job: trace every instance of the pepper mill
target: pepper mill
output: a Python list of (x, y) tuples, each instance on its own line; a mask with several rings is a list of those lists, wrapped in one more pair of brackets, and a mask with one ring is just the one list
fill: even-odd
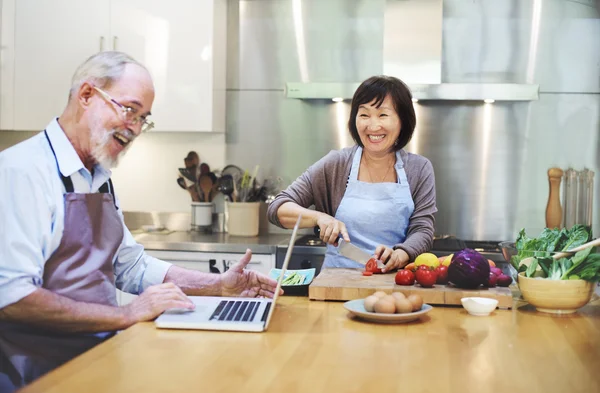
[(552, 229), (557, 228), (561, 229), (562, 211), (560, 200), (560, 185), (563, 172), (560, 168), (551, 168), (548, 170), (549, 188), (549, 196), (546, 209), (546, 227)]

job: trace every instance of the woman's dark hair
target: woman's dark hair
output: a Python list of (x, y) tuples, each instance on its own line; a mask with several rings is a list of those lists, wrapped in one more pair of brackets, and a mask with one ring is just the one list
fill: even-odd
[(412, 137), (416, 123), (416, 117), (412, 100), (412, 95), (409, 89), (402, 81), (397, 78), (389, 76), (373, 76), (361, 83), (354, 94), (351, 105), (351, 110), (348, 125), (351, 136), (359, 146), (364, 147), (360, 139), (356, 125), (356, 118), (358, 111), (360, 105), (372, 103), (375, 99), (375, 106), (379, 108), (388, 94), (390, 96), (401, 123), (401, 128), (399, 136), (394, 145), (394, 150), (399, 150), (406, 146)]

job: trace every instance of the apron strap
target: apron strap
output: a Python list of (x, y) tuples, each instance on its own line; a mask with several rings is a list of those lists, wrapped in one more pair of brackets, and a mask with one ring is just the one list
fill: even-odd
[(99, 192), (102, 193), (111, 193), (112, 196), (112, 193), (110, 192), (108, 182), (106, 182), (99, 188)]
[[(55, 151), (51, 142), (49, 138), (46, 130), (44, 130), (45, 136), (47, 140), (55, 159), (56, 164), (58, 172), (65, 187), (67, 193), (74, 193), (74, 188), (73, 183), (70, 177), (65, 177), (60, 170), (59, 164), (56, 155)], [(116, 203), (116, 199), (114, 193), (114, 187), (110, 177), (107, 182), (102, 185), (99, 189), (99, 193), (110, 193), (113, 199), (114, 207), (118, 210)]]
[(116, 200), (114, 192), (114, 186), (111, 179), (109, 178), (107, 182), (102, 185), (99, 189), (100, 194), (101, 193), (107, 193), (111, 194), (115, 208), (115, 209), (119, 210), (116, 204)]
[(67, 193), (73, 193), (74, 191), (74, 187), (72, 181), (69, 177), (65, 177), (60, 170), (59, 164), (52, 144), (49, 138), (46, 130), (44, 130), (45, 136), (47, 140), (55, 159), (55, 160), (59, 174), (64, 185)]

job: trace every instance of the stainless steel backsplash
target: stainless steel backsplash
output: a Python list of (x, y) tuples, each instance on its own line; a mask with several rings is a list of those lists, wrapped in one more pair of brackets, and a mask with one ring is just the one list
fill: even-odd
[[(434, 37), (435, 25), (426, 35), (416, 30), (413, 38), (400, 40), (405, 49), (418, 50), (420, 44), (429, 48), (428, 56), (435, 53), (435, 40), (441, 39), (441, 81), (451, 83), (536, 83), (540, 85), (540, 100), (528, 102), (498, 102), (490, 104), (460, 101), (427, 101), (416, 103), (417, 131), (407, 150), (430, 158), (435, 170), (437, 194), (436, 232), (474, 240), (510, 240), (522, 227), (534, 233), (545, 227), (545, 210), (549, 192), (547, 170), (554, 166), (581, 170), (586, 167), (596, 172), (594, 191), (594, 233), (598, 237), (600, 181), (600, 2), (596, 0), (567, 1), (559, 0), (421, 0), (442, 6), (441, 37)], [(227, 161), (248, 168), (260, 165), (260, 177), (281, 176), (287, 185), (330, 150), (348, 146), (352, 143), (347, 131), (349, 104), (320, 100), (285, 99), (283, 89), (286, 82), (357, 82), (395, 68), (389, 61), (402, 61), (402, 57), (389, 54), (389, 34), (400, 34), (390, 27), (386, 12), (399, 4), (398, 0), (231, 0), (228, 9), (228, 72), (226, 155)]]

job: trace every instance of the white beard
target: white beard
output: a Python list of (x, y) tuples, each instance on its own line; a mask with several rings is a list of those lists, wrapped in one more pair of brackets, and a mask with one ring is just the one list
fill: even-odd
[(101, 123), (98, 118), (91, 127), (91, 154), (95, 161), (101, 166), (106, 169), (111, 169), (118, 166), (119, 161), (128, 150), (135, 136), (128, 130), (119, 131), (119, 133), (127, 137), (130, 141), (118, 155), (117, 157), (111, 157), (108, 148), (108, 144), (112, 142), (113, 136), (118, 131), (115, 129), (109, 131), (109, 130), (101, 126)]

